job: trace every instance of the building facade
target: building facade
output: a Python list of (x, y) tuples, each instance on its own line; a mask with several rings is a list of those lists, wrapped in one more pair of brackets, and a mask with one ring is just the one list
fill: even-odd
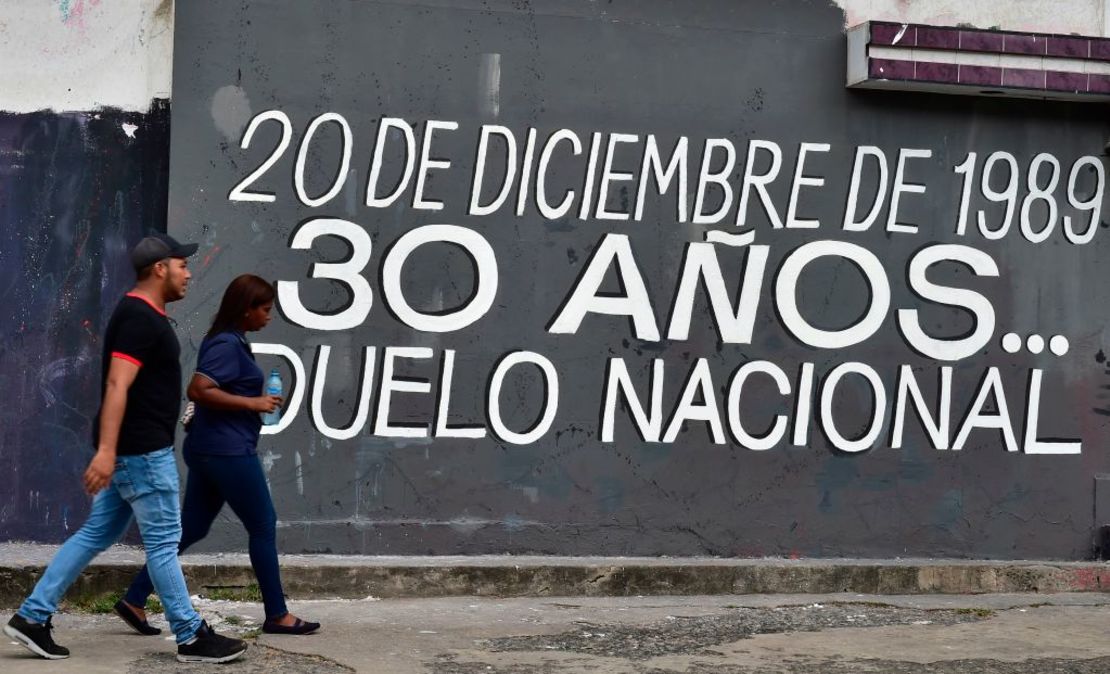
[[(190, 297), (174, 307), (188, 369), (226, 282), (245, 271), (277, 280), (279, 319), (252, 339), (260, 365), (281, 370), (290, 393), (283, 421), (265, 432), (259, 448), (278, 510), (281, 546), (289, 551), (383, 554), (503, 553), (764, 556), (909, 556), (1082, 559), (1096, 554), (1107, 508), (1106, 293), (1098, 272), (1106, 254), (1107, 8), (1104, 2), (883, 2), (590, 2), (290, 3), (142, 2), (129, 6), (68, 0), (55, 5), (15, 2), (0, 41), (17, 66), (0, 75), (12, 97), (0, 115), (0, 275), (16, 316), (4, 322), (0, 374), (9, 391), (0, 449), (14, 467), (0, 504), (0, 537), (55, 542), (80, 521), (88, 505), (76, 487), (97, 402), (99, 335), (118, 295), (129, 286), (125, 249), (149, 227), (201, 243)], [(241, 548), (239, 532), (225, 522), (204, 544), (215, 549)]]

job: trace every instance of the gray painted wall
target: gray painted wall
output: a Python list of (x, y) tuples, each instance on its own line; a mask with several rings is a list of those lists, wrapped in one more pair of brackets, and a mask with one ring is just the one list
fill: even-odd
[[(1083, 558), (1091, 553), (1095, 475), (1107, 470), (1104, 341), (1107, 293), (1097, 265), (1108, 256), (1104, 224), (1081, 246), (1064, 234), (1063, 215), (1081, 235), (1091, 216), (1068, 201), (1106, 205), (1100, 155), (1110, 130), (1104, 106), (846, 91), (844, 14), (830, 3), (700, 0), (693, 2), (256, 2), (234, 4), (197, 0), (177, 6), (169, 227), (174, 235), (203, 242), (191, 296), (175, 310), (190, 359), (228, 280), (248, 270), (283, 282), (282, 317), (253, 340), (289, 348), (306, 367), (288, 425), (261, 444), (287, 550), (374, 553), (509, 553)], [(582, 155), (558, 145), (545, 174), (552, 204), (574, 189), (571, 212), (546, 218), (537, 207), (535, 168), (517, 216), (517, 188), (492, 215), (476, 215), (470, 205), (476, 166), (486, 166), (482, 204), (494, 199), (506, 165), (500, 141), (479, 163), (479, 134), (490, 123), (512, 131), (523, 164), (528, 129), (536, 129), (535, 161), (554, 132), (565, 128), (583, 142)], [(385, 263), (407, 232), (442, 223), (466, 228), (489, 244), (499, 279), (489, 309), (470, 325), (440, 333), (410, 327), (383, 289), (397, 287), (414, 310), (432, 315), (482, 303), (471, 260), (457, 245), (429, 244), (417, 248), (397, 276)], [(397, 201), (367, 207), (367, 185), (383, 116), (406, 120), (420, 148), (429, 119), (458, 124), (435, 132), (431, 156), (451, 163), (429, 171), (424, 197), (443, 202), (442, 210), (421, 208), (414, 195), (421, 162)], [(767, 255), (762, 282), (750, 334), (718, 330), (702, 285), (697, 289), (687, 338), (671, 333), (682, 269), (697, 254), (716, 257), (732, 302), (753, 259)], [(534, 440), (516, 445), (504, 430), (471, 440), (431, 431), (442, 394), (442, 358), (454, 351), (449, 423), (494, 426), (488, 402), (491, 375), (505, 354), (523, 350), (545, 356), (558, 374), (559, 396), (548, 396), (536, 367), (513, 368), (499, 397), (504, 426), (522, 433), (540, 417), (546, 400), (558, 401), (550, 426)], [(296, 159), (310, 121), (330, 111), (350, 125), (351, 157), (335, 196), (312, 208), (296, 196)], [(688, 138), (687, 220), (683, 223), (674, 185), (662, 197), (649, 181), (640, 218), (599, 219), (596, 202), (613, 133), (636, 135), (613, 146), (613, 173), (606, 208), (615, 213), (635, 212), (646, 137), (652, 134), (667, 159), (681, 136)], [(660, 442), (642, 442), (627, 404), (616, 405), (612, 442), (602, 438), (604, 395), (614, 359), (623, 359), (638, 397), (648, 405), (653, 358), (662, 360), (661, 436), (688, 392), (688, 420)], [(777, 286), (814, 242), (821, 250), (863, 256), (883, 272), (868, 283), (855, 263), (823, 256), (800, 273), (796, 292), (799, 315), (817, 329), (839, 331), (857, 323), (888, 286), (889, 305), (862, 341), (832, 349), (808, 343)], [(606, 272), (599, 292), (622, 298), (641, 321), (591, 313), (572, 331), (556, 319), (600, 252), (626, 242), (636, 265)], [(752, 191), (743, 227), (735, 225), (747, 158), (756, 140), (781, 148), (782, 167), (766, 189), (774, 211), (785, 220), (798, 174), (825, 181), (799, 185), (795, 217), (819, 221), (819, 228), (776, 228)], [(950, 427), (936, 443), (910, 411), (901, 443), (891, 442), (902, 365), (908, 365), (933, 411), (943, 367), (951, 368)], [(886, 157), (889, 173), (877, 221), (867, 232), (842, 229), (859, 146), (875, 147)], [(398, 375), (428, 380), (428, 392), (394, 393), (387, 421), (421, 426), (430, 437), (396, 437), (379, 409), (387, 347), (426, 347), (431, 358), (396, 358)], [(339, 124), (325, 123), (306, 147), (303, 191), (311, 198), (327, 193), (341, 163)], [(707, 188), (702, 223), (693, 222), (706, 139), (727, 139), (738, 155), (726, 178), (735, 196), (718, 220), (723, 189)], [(927, 280), (950, 289), (970, 289), (989, 300), (995, 325), (961, 307), (968, 293), (930, 292), (909, 261), (940, 243), (976, 267), (945, 261), (928, 268)], [(1053, 232), (1033, 243), (1049, 214), (1045, 199), (1028, 199), (1028, 167), (1043, 152), (1061, 165), (1051, 199), (1059, 206)], [(995, 229), (1007, 208), (983, 197), (983, 164), (997, 151), (990, 190), (1005, 191), (1009, 156), (1017, 167), (1011, 228), (995, 241), (980, 234), (975, 215)], [(245, 191), (273, 194), (272, 202), (228, 197), (279, 146), (281, 123), (266, 120), (241, 148), (249, 122), (268, 110), (290, 119), (290, 146)], [(346, 427), (356, 412), (366, 346), (375, 348), (367, 417), (351, 439), (329, 439), (322, 426)], [(343, 283), (311, 278), (313, 265), (353, 257), (371, 291), (352, 294)], [(752, 375), (737, 405), (728, 404), (732, 374), (751, 360), (780, 367), (790, 393), (781, 396), (765, 374)], [(353, 222), (355, 245), (322, 236), (307, 251), (292, 247), (318, 217)], [(904, 181), (927, 189), (902, 193), (897, 219), (917, 231), (886, 231), (900, 152), (917, 149), (931, 154), (906, 159)], [(877, 423), (872, 423), (873, 393), (857, 373), (830, 387), (828, 375), (847, 362), (872, 367), (886, 395)], [(730, 407), (752, 435), (764, 432), (779, 413), (789, 419), (785, 438), (764, 452), (737, 438)], [(403, 175), (402, 133), (386, 134), (377, 196)], [(938, 355), (904, 335), (897, 310), (918, 309), (923, 331), (947, 342)], [(366, 317), (339, 331), (296, 315), (294, 293), (310, 311)], [(861, 173), (858, 218), (867, 212), (880, 178), (873, 162)], [(1029, 352), (1026, 337), (1066, 337), (1067, 353)], [(206, 546), (240, 548), (242, 533), (226, 521)], [(812, 409), (799, 413), (799, 375), (813, 364)], [(705, 243), (707, 237), (754, 232), (747, 247)], [(1028, 414), (1029, 381), (1041, 375), (1039, 416)], [(591, 135), (601, 133), (596, 170), (587, 182)], [(965, 185), (969, 213), (965, 235), (955, 233)], [(769, 153), (757, 151), (752, 173), (766, 173)], [(971, 180), (953, 169), (975, 152)], [(292, 379), (288, 359), (261, 357)], [(1016, 354), (1002, 348), (1008, 332), (1021, 337)], [(1051, 160), (1041, 159), (1038, 186), (1048, 183)], [(323, 346), (331, 348), (328, 368), (313, 367)], [(579, 219), (583, 191), (592, 191), (593, 207)], [(642, 277), (647, 302), (636, 302), (636, 277)], [(1015, 436), (1010, 452), (997, 420)], [(802, 143), (812, 145), (798, 172)], [(1033, 235), (1020, 231), (1024, 211)], [(711, 172), (726, 161), (718, 149)]]

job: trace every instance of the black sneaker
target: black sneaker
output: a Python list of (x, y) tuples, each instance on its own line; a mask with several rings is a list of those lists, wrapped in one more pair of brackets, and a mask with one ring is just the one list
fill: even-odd
[(47, 659), (64, 659), (69, 657), (70, 653), (68, 649), (54, 643), (50, 633), (53, 628), (50, 617), (44, 624), (33, 623), (16, 614), (9, 621), (3, 630), (6, 635), (37, 655)]
[(195, 636), (195, 640), (189, 644), (182, 644), (178, 646), (177, 661), (185, 663), (222, 663), (234, 660), (242, 655), (247, 650), (247, 645), (244, 641), (218, 635), (203, 620)]

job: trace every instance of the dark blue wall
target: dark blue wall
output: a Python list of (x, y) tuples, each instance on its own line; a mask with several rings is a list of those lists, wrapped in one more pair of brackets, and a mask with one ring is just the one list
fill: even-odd
[(82, 524), (90, 502), (80, 487), (80, 475), (91, 456), (90, 425), (99, 404), (100, 339), (107, 319), (119, 297), (135, 280), (125, 252), (149, 228), (165, 230), (168, 176), (169, 102), (157, 100), (147, 114), (107, 110), (62, 114), (46, 111), (27, 114), (0, 113), (0, 397), (0, 462), (5, 466), (0, 481), (0, 539), (60, 541)]

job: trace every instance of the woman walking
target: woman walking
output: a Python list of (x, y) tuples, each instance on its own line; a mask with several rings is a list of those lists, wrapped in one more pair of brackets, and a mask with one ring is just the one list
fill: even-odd
[[(262, 631), (275, 634), (307, 634), (320, 628), (319, 623), (303, 621), (287, 611), (280, 576), (275, 538), (276, 514), (256, 450), (261, 428), (260, 414), (276, 410), (283, 402), (279, 396), (263, 395), (263, 374), (254, 359), (245, 333), (262, 329), (270, 322), (275, 293), (273, 286), (256, 275), (244, 274), (234, 279), (227, 288), (212, 324), (199, 349), (196, 371), (187, 389), (187, 397), (196, 404), (196, 412), (189, 425), (183, 448), (184, 459), (189, 470), (182, 513), (182, 536), (178, 554), (205, 537), (224, 503), (228, 504), (247, 530), (251, 563), (263, 597), (266, 616)], [(123, 599), (114, 606), (121, 618), (142, 635), (160, 634), (146, 619), (145, 604), (153, 589), (146, 567), (135, 578)]]

